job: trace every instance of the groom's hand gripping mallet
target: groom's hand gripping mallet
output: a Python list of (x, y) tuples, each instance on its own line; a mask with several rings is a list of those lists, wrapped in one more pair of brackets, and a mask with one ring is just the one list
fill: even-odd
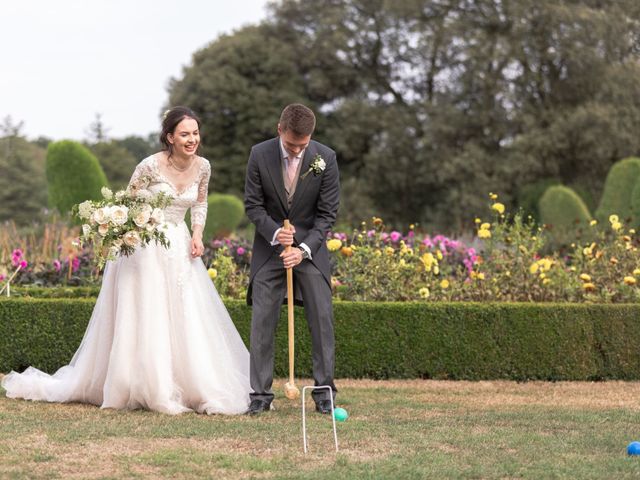
[[(300, 390), (295, 386), (294, 377), (294, 311), (293, 272), (291, 267), (286, 268), (287, 282), (288, 331), (289, 351), (289, 380), (284, 387), (285, 396), (289, 399), (294, 400), (300, 396)], [(290, 230), (291, 226), (289, 220), (284, 220), (284, 230)], [(285, 251), (289, 252), (292, 248), (291, 246), (287, 246)]]

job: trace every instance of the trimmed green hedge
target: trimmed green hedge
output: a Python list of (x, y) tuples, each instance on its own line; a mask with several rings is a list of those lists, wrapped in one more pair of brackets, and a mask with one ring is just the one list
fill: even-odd
[[(640, 379), (640, 305), (535, 304), (413, 303), (369, 303), (335, 302), (336, 328), (336, 377), (400, 378), (556, 380)], [(11, 298), (0, 300), (0, 371), (19, 370), (31, 364), (51, 373), (70, 360), (82, 337), (94, 304), (95, 299), (28, 299)], [(311, 377), (311, 345), (302, 309), (296, 309), (296, 375)], [(243, 302), (230, 300), (225, 303), (243, 339), (248, 343), (251, 311)], [(286, 312), (283, 308), (276, 346), (276, 376), (287, 376)]]

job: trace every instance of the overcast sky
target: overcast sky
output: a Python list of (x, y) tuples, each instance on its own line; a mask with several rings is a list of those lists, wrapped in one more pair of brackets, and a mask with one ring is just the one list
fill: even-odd
[(245, 25), (256, 23), (266, 17), (266, 0), (190, 0), (185, 2), (161, 0), (0, 0), (0, 121), (9, 114), (15, 122), (24, 121), (23, 132), (30, 138), (45, 136), (55, 139), (83, 139), (96, 114), (100, 112), (110, 137), (121, 137), (132, 134), (143, 135), (159, 130), (159, 115), (168, 97), (166, 88), (171, 77), (180, 77), (183, 67), (190, 63), (192, 53), (208, 44), (221, 34), (228, 33)]

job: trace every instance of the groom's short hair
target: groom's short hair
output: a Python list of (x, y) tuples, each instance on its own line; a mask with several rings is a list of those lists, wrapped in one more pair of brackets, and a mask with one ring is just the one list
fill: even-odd
[(279, 124), (282, 131), (290, 131), (295, 135), (301, 137), (308, 136), (312, 134), (315, 128), (316, 120), (313, 111), (307, 107), (301, 104), (290, 104), (284, 108), (280, 117)]

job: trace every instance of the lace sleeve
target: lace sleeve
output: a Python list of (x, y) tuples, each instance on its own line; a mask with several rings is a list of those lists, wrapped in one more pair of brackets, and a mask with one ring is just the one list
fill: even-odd
[(128, 185), (127, 190), (135, 194), (142, 190), (146, 190), (151, 182), (152, 178), (153, 171), (149, 162), (145, 159), (137, 165), (131, 178)]
[(198, 189), (198, 196), (195, 204), (191, 208), (191, 224), (192, 230), (197, 224), (204, 227), (207, 215), (208, 199), (208, 185), (211, 174), (211, 167), (209, 161), (202, 159), (203, 163)]

